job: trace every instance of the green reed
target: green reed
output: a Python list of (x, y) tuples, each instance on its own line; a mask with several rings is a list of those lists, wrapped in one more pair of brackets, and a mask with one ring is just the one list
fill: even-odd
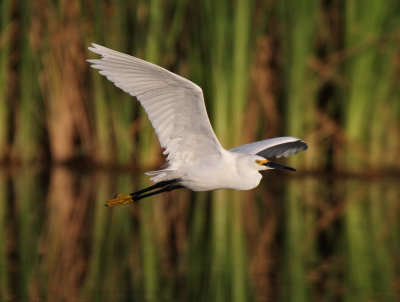
[[(93, 91), (91, 106), (92, 111), (91, 114), (95, 128), (96, 150), (96, 160), (102, 162), (112, 162), (115, 155), (113, 145), (115, 144), (112, 137), (112, 122), (110, 113), (112, 106), (113, 100), (110, 98), (108, 93), (110, 86), (106, 84), (102, 76), (93, 70), (91, 71), (93, 82), (92, 92)], [(93, 31), (89, 38), (85, 40), (85, 44), (89, 46), (91, 42), (96, 42), (100, 44), (105, 43), (108, 36), (104, 34), (106, 24), (103, 18), (102, 1), (95, 1), (93, 19), (89, 20), (93, 25)], [(117, 115), (114, 119), (120, 123), (124, 120)], [(114, 92), (111, 96), (115, 96)], [(124, 114), (122, 111), (120, 115)]]
[[(346, 49), (353, 49), (354, 54), (349, 54), (349, 58), (345, 63), (345, 75), (348, 81), (343, 106), (345, 119), (344, 126), (348, 141), (345, 164), (354, 169), (362, 168), (363, 166), (376, 167), (378, 158), (384, 153), (392, 158), (393, 142), (398, 146), (398, 139), (391, 135), (390, 131), (398, 122), (398, 112), (389, 109), (396, 103), (395, 99), (398, 94), (398, 88), (391, 79), (397, 74), (396, 68), (393, 62), (396, 47), (398, 47), (398, 40), (395, 36), (400, 24), (397, 14), (400, 7), (397, 1), (390, 1), (382, 5), (373, 1), (368, 1), (361, 3), (354, 1), (347, 1), (345, 7), (345, 31), (344, 40)], [(383, 160), (382, 166), (389, 164)], [(388, 152), (387, 145), (392, 145)]]
[[(5, 301), (10, 296), (9, 288), (9, 276), (10, 266), (7, 262), (7, 237), (5, 233), (1, 231), (0, 236), (0, 264), (2, 268), (0, 271), (0, 295)], [(0, 173), (0, 225), (6, 225), (7, 221), (7, 194), (9, 194), (9, 190), (7, 188), (7, 178), (5, 173)]]
[[(344, 228), (343, 246), (348, 256), (348, 261), (346, 264), (345, 274), (346, 282), (349, 286), (348, 301), (364, 301), (373, 295), (387, 297), (384, 301), (396, 301), (394, 296), (384, 294), (391, 291), (391, 281), (395, 273), (392, 261), (395, 257), (396, 247), (384, 243), (391, 236), (387, 230), (393, 228), (392, 222), (389, 218), (394, 206), (393, 201), (386, 198), (391, 195), (386, 193), (390, 185), (385, 183), (373, 185), (365, 192), (361, 183), (354, 181), (345, 185), (345, 193), (347, 206), (347, 210), (344, 216), (345, 223)], [(364, 230), (370, 230), (366, 233)]]
[[(12, 233), (8, 236), (15, 236), (14, 241), (15, 247), (18, 251), (18, 270), (20, 273), (16, 283), (18, 290), (18, 296), (20, 298), (29, 296), (29, 291), (39, 285), (33, 281), (35, 274), (38, 270), (39, 266), (39, 254), (41, 241), (40, 236), (43, 226), (39, 214), (43, 209), (44, 203), (39, 201), (44, 199), (43, 191), (38, 178), (34, 178), (35, 170), (29, 170), (21, 172), (15, 182), (15, 192), (13, 192), (15, 199), (15, 211), (9, 221), (14, 221), (11, 225), (11, 231), (16, 233)], [(32, 203), (32, 196), (35, 196), (37, 203)]]
[(305, 251), (309, 252), (310, 250), (307, 240), (305, 240), (308, 228), (305, 221), (305, 216), (304, 205), (298, 202), (298, 194), (301, 194), (301, 189), (298, 183), (293, 181), (289, 185), (288, 195), (286, 204), (285, 229), (285, 244), (287, 253), (285, 256), (286, 261), (283, 263), (284, 273), (283, 277), (287, 282), (287, 286), (283, 292), (285, 300), (296, 301), (309, 301), (310, 299), (309, 287), (304, 277), (306, 273), (307, 262), (309, 255)]
[(42, 100), (39, 94), (38, 87), (38, 68), (39, 60), (37, 59), (36, 52), (31, 43), (33, 14), (32, 4), (30, 1), (22, 0), (19, 1), (20, 7), (20, 13), (19, 28), (21, 32), (18, 43), (18, 48), (20, 52), (19, 60), (18, 77), (16, 83), (18, 90), (17, 96), (12, 99), (13, 104), (17, 105), (18, 110), (15, 114), (18, 122), (13, 129), (13, 145), (12, 156), (20, 161), (24, 163), (34, 161), (38, 159), (39, 152), (41, 151), (42, 130), (43, 124), (39, 122), (41, 117), (41, 112), (43, 107)]
[[(45, 0), (33, 3), (21, 0), (16, 8), (17, 14), (11, 15), (11, 1), (4, 0), (1, 7), (0, 34), (0, 83), (1, 87), (0, 136), (0, 149), (7, 160), (17, 159), (22, 163), (46, 161), (51, 157), (55, 161), (68, 161), (75, 158), (88, 158), (99, 164), (127, 165), (136, 162), (145, 167), (156, 167), (161, 161), (159, 144), (144, 112), (132, 98), (101, 77), (84, 62), (84, 57), (93, 57), (86, 48), (93, 41), (140, 57), (161, 65), (193, 80), (203, 88), (210, 117), (222, 144), (227, 147), (272, 135), (290, 135), (302, 137), (309, 142), (310, 150), (296, 158), (296, 166), (306, 169), (323, 169), (328, 165), (349, 170), (391, 168), (398, 164), (398, 139), (400, 108), (398, 104), (399, 89), (396, 80), (398, 73), (395, 62), (398, 58), (396, 32), (400, 24), (397, 17), (398, 5), (394, 0), (385, 3), (348, 1), (343, 7), (337, 0), (329, 4), (310, 1), (295, 3), (288, 1), (265, 4), (242, 1), (213, 3), (206, 0), (198, 3), (159, 1), (160, 0), (130, 2), (123, 0), (110, 3), (94, 0), (89, 5), (61, 0), (50, 4)], [(279, 88), (271, 86), (274, 91), (266, 91), (277, 103), (267, 105), (277, 108), (278, 119), (265, 121), (271, 118), (260, 110), (256, 111), (249, 105), (249, 100), (254, 101), (254, 86), (249, 68), (271, 68), (254, 65), (259, 55), (256, 41), (270, 40), (270, 58), (275, 65), (269, 71)], [(68, 116), (57, 123), (56, 111)], [(324, 93), (327, 83), (332, 91), (327, 97)], [(19, 32), (17, 38), (10, 38), (10, 32)], [(274, 130), (262, 128), (270, 123)], [(247, 128), (248, 118), (252, 120), (251, 128)], [(266, 104), (252, 103), (263, 109)], [(329, 19), (337, 11), (339, 18)], [(380, 157), (384, 152), (386, 157), (378, 164)], [(66, 148), (71, 151), (59, 156)], [(327, 150), (333, 150), (333, 156), (327, 154)]]
[[(304, 138), (310, 145), (309, 151), (294, 158), (297, 169), (322, 170), (327, 166), (352, 170), (391, 168), (398, 166), (400, 108), (397, 64), (398, 56), (398, 5), (396, 1), (333, 2), (332, 6), (313, 1), (294, 2), (284, 1), (259, 4), (255, 1), (124, 1), (107, 2), (92, 0), (83, 5), (77, 1), (37, 1), (42, 7), (23, 0), (15, 8), (10, 0), (3, 0), (0, 10), (0, 158), (17, 159), (23, 163), (58, 161), (53, 146), (58, 145), (56, 139), (67, 142), (73, 152), (65, 161), (79, 157), (92, 160), (97, 164), (126, 165), (139, 162), (142, 168), (155, 168), (162, 162), (161, 151), (155, 134), (144, 112), (136, 101), (89, 67), (84, 57), (95, 57), (85, 48), (94, 42), (146, 59), (189, 78), (202, 87), (210, 119), (223, 146), (228, 148), (270, 135), (291, 135)], [(271, 179), (264, 180), (260, 189), (265, 194), (254, 199), (248, 194), (228, 191), (194, 194), (179, 192), (149, 200), (136, 206), (108, 210), (101, 205), (117, 192), (130, 192), (149, 184), (147, 178), (101, 177), (78, 190), (79, 194), (64, 183), (46, 199), (53, 201), (46, 210), (54, 216), (46, 216), (47, 231), (43, 233), (41, 223), (34, 218), (45, 209), (34, 207), (46, 197), (25, 175), (15, 182), (15, 192), (1, 194), (2, 201), (11, 194), (16, 201), (16, 210), (9, 209), (9, 203), (0, 205), (0, 222), (9, 227), (5, 213), (16, 212), (20, 269), (17, 273), (22, 295), (39, 292), (52, 300), (48, 288), (62, 288), (56, 276), (68, 275), (67, 285), (90, 300), (113, 300), (115, 291), (133, 298), (154, 301), (185, 297), (192, 301), (257, 300), (253, 294), (257, 284), (268, 284), (272, 274), (262, 256), (280, 259), (277, 265), (283, 272), (275, 273), (281, 282), (275, 291), (281, 300), (306, 301), (318, 294), (317, 287), (326, 289), (326, 295), (340, 295), (328, 286), (344, 275), (348, 299), (362, 300), (378, 289), (388, 290), (387, 285), (396, 278), (393, 257), (400, 243), (393, 230), (399, 229), (397, 219), (385, 220), (396, 209), (394, 202), (399, 190), (377, 186), (360, 197), (356, 184), (335, 187), (336, 202), (350, 208), (347, 212), (326, 202), (331, 196), (314, 183), (292, 184), (281, 192), (285, 224), (275, 217), (282, 234), (275, 234), (264, 224), (252, 234), (249, 230), (249, 218), (264, 222), (268, 205), (274, 204), (269, 187)], [(262, 110), (252, 110), (250, 103), (261, 109), (263, 105), (254, 95), (251, 68), (269, 68), (279, 87), (269, 87), (276, 102), (278, 120), (271, 122)], [(326, 231), (328, 240), (339, 233), (341, 241), (332, 243), (337, 268), (318, 278), (325, 267), (314, 267), (315, 263), (326, 256), (316, 247), (317, 233)], [(0, 291), (4, 293), (12, 280), (6, 255), (7, 246), (0, 239)], [(256, 255), (250, 248), (265, 232), (283, 238), (284, 252), (279, 257), (271, 252), (281, 247), (274, 240)], [(269, 66), (255, 66), (258, 39), (272, 40)], [(53, 136), (58, 120), (54, 115), (58, 110), (69, 116), (72, 130), (68, 133), (62, 126)], [(92, 213), (93, 224), (86, 228), (81, 212)], [(378, 228), (386, 224), (390, 240), (383, 242)], [(328, 81), (333, 93), (326, 99), (320, 93)], [(341, 253), (336, 243), (349, 255), (345, 267), (340, 262)], [(365, 200), (376, 200), (381, 195), (391, 202), (367, 204)], [(330, 224), (346, 215), (339, 230)], [(263, 273), (252, 280), (252, 267), (256, 267)], [(42, 243), (47, 253), (39, 255), (37, 241)], [(53, 172), (69, 183), (72, 176)], [(328, 162), (327, 150), (334, 153), (335, 162)], [(182, 295), (175, 288), (181, 283), (187, 288)], [(172, 246), (168, 241), (180, 237), (182, 242)], [(330, 42), (338, 32), (340, 43)], [(84, 240), (89, 241), (89, 249), (81, 248)], [(378, 272), (380, 280), (375, 282), (372, 272)], [(76, 98), (69, 97), (69, 91), (77, 91)], [(73, 104), (71, 113), (61, 109)], [(315, 62), (323, 62), (327, 66), (315, 67)], [(353, 291), (360, 286), (369, 288), (364, 291)], [(274, 122), (273, 130), (262, 127)], [(326, 16), (339, 15), (333, 22)], [(80, 59), (74, 60), (76, 53), (83, 53)], [(45, 29), (36, 26), (44, 21)], [(14, 28), (20, 35), (13, 37)], [(369, 215), (368, 223), (362, 219)]]
[(9, 120), (10, 110), (8, 101), (8, 96), (9, 90), (7, 89), (9, 70), (9, 43), (11, 29), (10, 17), (11, 13), (10, 8), (10, 1), (2, 1), (0, 8), (0, 77), (0, 144), (0, 159), (1, 161), (5, 160), (6, 152), (5, 148), (8, 146), (8, 142)]
[(317, 137), (310, 135), (317, 127), (317, 99), (316, 95), (320, 83), (316, 78), (309, 66), (311, 61), (315, 55), (314, 43), (317, 32), (321, 10), (319, 3), (311, 0), (301, 1), (302, 2), (285, 1), (281, 1), (278, 8), (278, 16), (286, 22), (281, 22), (282, 31), (279, 38), (282, 45), (283, 85), (284, 116), (285, 134), (297, 137), (306, 137), (308, 134), (307, 141), (312, 147), (301, 157), (291, 159), (295, 164), (302, 163), (303, 166), (309, 169), (314, 169), (321, 165), (319, 153), (321, 153), (318, 141), (311, 141)]
[[(131, 124), (134, 119), (134, 114), (137, 108), (137, 104), (126, 94), (121, 94), (121, 91), (111, 85), (109, 91), (109, 103), (112, 110), (110, 122), (112, 123), (113, 133), (112, 131), (113, 137), (112, 145), (118, 143), (118, 148), (113, 150), (119, 164), (126, 164), (130, 162), (132, 154), (134, 150), (134, 133), (132, 133)], [(105, 41), (106, 44), (108, 39), (113, 48), (126, 52), (129, 48), (131, 33), (127, 30), (129, 23), (129, 16), (134, 13), (132, 11), (125, 1), (116, 2), (113, 16), (110, 20), (109, 28), (115, 33)], [(104, 77), (101, 82), (104, 86)]]

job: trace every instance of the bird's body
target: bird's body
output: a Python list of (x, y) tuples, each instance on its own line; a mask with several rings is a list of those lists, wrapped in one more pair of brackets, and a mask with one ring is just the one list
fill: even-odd
[(306, 143), (295, 137), (282, 137), (265, 140), (241, 146), (228, 150), (223, 148), (216, 137), (208, 118), (201, 88), (188, 80), (158, 66), (131, 56), (94, 44), (89, 49), (103, 57), (98, 60), (88, 60), (92, 65), (117, 86), (137, 98), (145, 110), (158, 136), (161, 146), (165, 149), (164, 153), (167, 157), (168, 166), (164, 169), (145, 173), (150, 176), (155, 185), (137, 192), (129, 194), (120, 194), (106, 204), (110, 206), (129, 203), (149, 196), (179, 188), (185, 187), (195, 191), (206, 191), (225, 188), (240, 190), (248, 190), (257, 186), (262, 178), (260, 171), (274, 168), (291, 170), (295, 169), (272, 162), (266, 158), (288, 156), (307, 149)]
[(252, 189), (258, 185), (262, 177), (260, 173), (254, 169), (249, 169), (249, 164), (254, 164), (254, 160), (250, 161), (248, 155), (224, 150), (221, 155), (215, 156), (215, 155), (203, 157), (181, 167), (178, 178), (181, 179), (180, 184), (183, 186), (195, 191), (206, 191), (225, 188), (227, 189), (246, 190)]

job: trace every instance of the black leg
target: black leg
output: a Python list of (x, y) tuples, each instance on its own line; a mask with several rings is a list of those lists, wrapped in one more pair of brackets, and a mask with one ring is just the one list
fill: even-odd
[(158, 188), (163, 187), (174, 184), (175, 183), (179, 181), (179, 179), (174, 179), (172, 180), (166, 181), (162, 181), (153, 185), (143, 189), (129, 194), (130, 195), (133, 197), (135, 197), (149, 191), (151, 191)]
[[(113, 199), (109, 200), (105, 205), (111, 207), (116, 206), (130, 203), (135, 202), (141, 199), (154, 195), (167, 191), (171, 191), (180, 188), (184, 187), (176, 183), (180, 181), (178, 178), (173, 180), (165, 181), (157, 183), (154, 185), (136, 192), (128, 194), (119, 194), (115, 195)], [(142, 194), (144, 193), (161, 187), (164, 187), (160, 189), (147, 194)]]
[(136, 196), (133, 198), (135, 202), (141, 199), (152, 196), (158, 194), (168, 191), (170, 191), (181, 188), (185, 188), (183, 186), (179, 185), (169, 185), (159, 190), (155, 191), (154, 191), (150, 193), (138, 196)]

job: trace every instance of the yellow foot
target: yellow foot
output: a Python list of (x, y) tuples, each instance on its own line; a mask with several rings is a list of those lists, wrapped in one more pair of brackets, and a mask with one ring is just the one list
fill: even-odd
[(105, 205), (108, 207), (123, 205), (134, 202), (134, 201), (131, 195), (127, 194), (117, 194), (114, 198), (114, 199), (109, 200)]

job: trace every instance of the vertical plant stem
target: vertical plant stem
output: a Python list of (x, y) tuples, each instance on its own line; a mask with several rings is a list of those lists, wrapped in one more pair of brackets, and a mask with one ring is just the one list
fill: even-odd
[(44, 196), (38, 183), (38, 178), (34, 177), (36, 171), (30, 170), (24, 170), (17, 178), (15, 186), (15, 195), (16, 207), (18, 210), (17, 218), (18, 228), (18, 238), (14, 238), (17, 242), (19, 251), (18, 260), (19, 267), (18, 284), (18, 294), (20, 298), (29, 296), (34, 282), (33, 278), (39, 269), (39, 256), (37, 252), (40, 232), (42, 228), (42, 220), (38, 218), (40, 217), (40, 206)]
[(19, 105), (17, 115), (17, 125), (15, 135), (13, 150), (15, 156), (24, 163), (31, 162), (38, 158), (39, 146), (39, 142), (41, 138), (42, 130), (41, 126), (38, 122), (40, 115), (42, 105), (37, 89), (38, 85), (36, 80), (37, 78), (37, 62), (35, 59), (35, 51), (32, 47), (30, 41), (31, 6), (30, 2), (26, 0), (19, 0), (21, 34), (20, 41), (20, 59), (18, 83), (19, 95)]
[[(312, 0), (300, 1), (302, 2), (284, 1), (279, 2), (279, 11), (281, 23), (283, 30), (281, 35), (284, 58), (283, 64), (284, 80), (284, 107), (286, 131), (292, 136), (297, 137), (304, 137), (316, 128), (316, 87), (313, 76), (308, 68), (307, 64), (314, 54), (313, 45), (313, 39), (316, 33), (317, 20), (319, 11), (318, 3)], [(318, 163), (318, 149), (314, 148), (310, 148), (305, 155), (307, 161), (301, 160), (302, 164), (305, 164), (307, 168), (314, 168)], [(300, 163), (300, 157), (294, 157), (289, 160), (297, 167)], [(307, 141), (311, 145), (317, 146), (316, 142)]]
[(1, 228), (0, 235), (0, 290), (0, 296), (6, 300), (9, 295), (9, 282), (8, 278), (9, 274), (9, 266), (7, 260), (7, 225), (7, 194), (9, 194), (9, 191), (7, 187), (7, 179), (5, 174), (1, 170), (0, 175), (0, 224)]
[(8, 78), (9, 72), (8, 68), (9, 60), (9, 45), (10, 47), (9, 35), (11, 28), (10, 19), (10, 15), (11, 11), (10, 6), (11, 1), (5, 0), (1, 1), (0, 8), (0, 161), (4, 160), (7, 154), (6, 148), (8, 145), (9, 120), (10, 108), (8, 98)]
[[(110, 122), (112, 126), (113, 143), (115, 144), (115, 159), (119, 165), (125, 165), (129, 163), (132, 158), (134, 143), (134, 139), (131, 126), (134, 120), (133, 114), (135, 110), (139, 105), (133, 97), (110, 85), (107, 90), (110, 100)], [(113, 14), (110, 19), (109, 29), (115, 34), (106, 37), (111, 48), (112, 47), (123, 52), (129, 53), (128, 47), (129, 43), (129, 38), (132, 34), (129, 30), (128, 23), (130, 15), (133, 13), (129, 8), (129, 3), (123, 0), (118, 0), (113, 7)]]
[[(398, 7), (397, 1), (390, 1), (384, 5), (371, 0), (361, 3), (352, 0), (345, 3), (345, 30), (344, 35), (345, 47), (349, 48), (359, 46), (360, 50), (345, 63), (345, 70), (349, 83), (346, 99), (344, 103), (345, 119), (344, 125), (349, 143), (346, 150), (346, 156), (342, 163), (348, 168), (360, 171), (369, 167), (378, 167), (377, 162), (371, 162), (368, 158), (374, 158), (377, 152), (385, 152), (378, 147), (383, 145), (379, 140), (382, 132), (379, 128), (381, 124), (380, 119), (375, 117), (385, 111), (382, 100), (382, 91), (388, 91), (391, 82), (387, 80), (393, 72), (391, 68), (384, 68), (386, 62), (390, 62), (392, 55), (391, 48), (384, 47), (382, 52), (378, 47), (377, 41), (397, 28), (399, 23), (398, 18), (394, 17), (397, 22), (387, 22), (393, 19), (392, 15)], [(371, 142), (374, 146), (373, 154), (370, 154), (368, 148)]]
[(357, 196), (357, 189), (361, 184), (357, 181), (350, 181), (346, 183), (346, 202), (348, 206), (345, 217), (345, 227), (346, 245), (348, 256), (348, 262), (345, 273), (346, 281), (350, 289), (348, 298), (348, 301), (365, 301), (365, 299), (373, 294), (373, 282), (370, 278), (372, 271), (372, 266), (370, 254), (370, 242), (371, 244), (369, 218), (365, 212), (366, 194), (362, 194), (362, 196)]
[(284, 282), (286, 287), (282, 289), (283, 299), (298, 302), (310, 300), (309, 289), (305, 279), (306, 266), (305, 259), (304, 245), (305, 225), (303, 218), (302, 204), (298, 202), (297, 196), (301, 190), (300, 184), (299, 184), (292, 181), (288, 183), (287, 192), (287, 198), (285, 224), (285, 251), (286, 251), (283, 262), (284, 268), (284, 279), (288, 281)]

